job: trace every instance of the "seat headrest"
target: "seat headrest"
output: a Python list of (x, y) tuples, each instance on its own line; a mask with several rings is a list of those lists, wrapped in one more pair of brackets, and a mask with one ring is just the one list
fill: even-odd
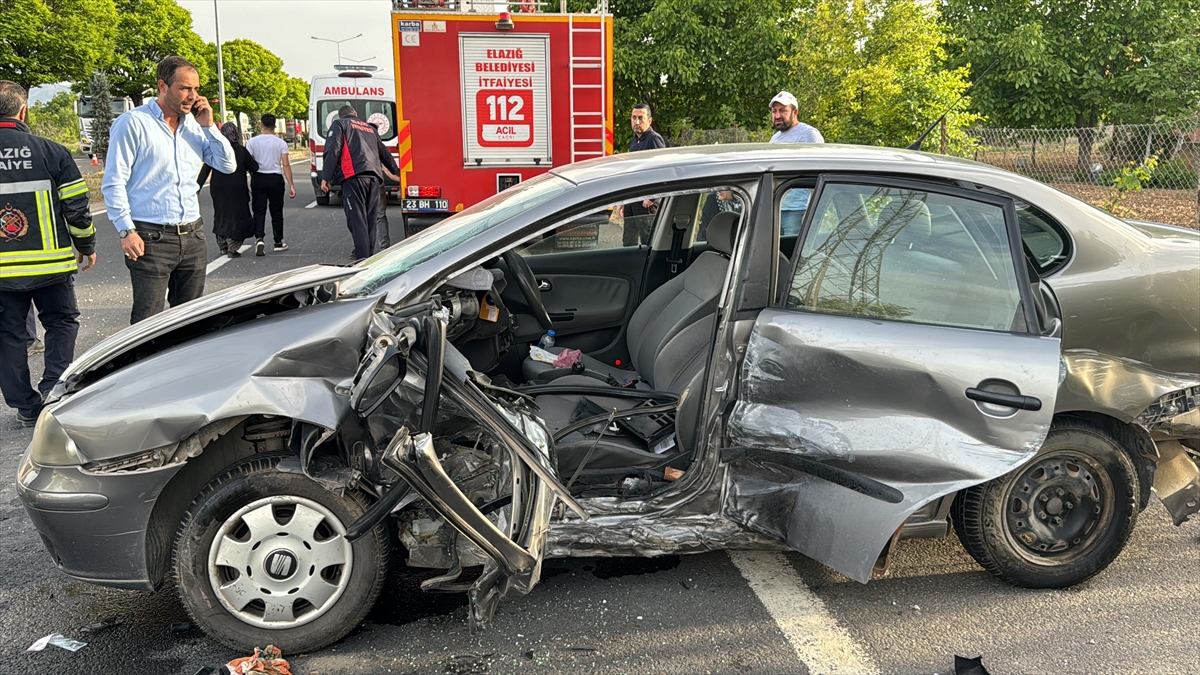
[(714, 250), (727, 255), (731, 254), (733, 249), (738, 225), (741, 214), (737, 212), (727, 211), (716, 214), (709, 223), (706, 233), (707, 241)]

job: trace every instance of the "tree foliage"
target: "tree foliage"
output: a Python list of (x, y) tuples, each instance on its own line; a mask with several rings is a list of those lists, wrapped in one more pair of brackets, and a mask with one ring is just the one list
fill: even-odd
[(104, 72), (96, 71), (89, 80), (89, 93), (93, 113), (91, 128), (92, 153), (103, 163), (106, 156), (107, 146), (110, 136), (110, 131), (114, 118), (111, 105), (110, 84)]
[[(800, 118), (816, 126), (829, 142), (903, 147), (910, 144), (956, 102), (969, 85), (966, 68), (946, 69), (946, 30), (937, 20), (936, 10), (920, 0), (823, 0), (798, 15), (796, 23), (797, 43), (787, 60), (791, 68), (792, 92), (798, 98)], [(970, 141), (962, 129), (975, 123), (980, 117), (965, 110), (970, 100), (965, 100), (947, 116), (949, 148), (961, 152)]]
[(294, 77), (288, 77), (286, 83), (286, 91), (280, 103), (273, 112), (277, 117), (285, 119), (303, 119), (307, 117), (309, 101), (309, 83), (302, 78)]
[(105, 67), (112, 58), (112, 44), (117, 18), (113, 0), (0, 0), (0, 79), (12, 80), (28, 89), (39, 85), (59, 82), (84, 80), (96, 69)]
[[(275, 112), (288, 98), (289, 78), (282, 70), (282, 60), (277, 56), (256, 42), (244, 39), (236, 39), (224, 43), (222, 52), (225, 80), (226, 108), (236, 113), (255, 113), (259, 115), (269, 112), (282, 116)], [(206, 46), (206, 59), (211, 73), (216, 73), (216, 46), (209, 42)], [(201, 88), (207, 96), (214, 97), (219, 92), (215, 76)]]
[(940, 0), (944, 19), (959, 41), (955, 47), (954, 62), (979, 72), (995, 59), (999, 63), (973, 94), (977, 108), (996, 124), (1018, 127), (1093, 127), (1102, 122), (1142, 122), (1195, 109), (1200, 101), (1200, 0), (1127, 0), (1123, 2), (1097, 2), (1093, 0)]
[[(636, 103), (651, 103), (659, 130), (668, 136), (690, 127), (709, 129), (730, 127), (735, 124), (758, 128), (766, 125), (769, 99), (789, 82), (787, 65), (781, 56), (789, 53), (793, 40), (787, 28), (788, 20), (801, 0), (630, 0), (614, 4), (614, 102), (618, 119), (623, 119)], [(617, 125), (617, 148), (627, 144), (631, 131), (627, 125)]]
[(145, 92), (156, 93), (156, 64), (167, 56), (179, 55), (195, 63), (202, 83), (215, 79), (215, 68), (210, 69), (205, 58), (205, 43), (193, 30), (191, 13), (172, 0), (115, 0), (120, 18), (115, 38), (113, 59), (106, 71), (115, 94), (132, 97), (135, 105), (142, 105)]
[(79, 135), (79, 123), (75, 108), (75, 97), (70, 91), (60, 91), (48, 101), (32, 104), (28, 109), (28, 123), (32, 132), (37, 135), (54, 141), (78, 151)]

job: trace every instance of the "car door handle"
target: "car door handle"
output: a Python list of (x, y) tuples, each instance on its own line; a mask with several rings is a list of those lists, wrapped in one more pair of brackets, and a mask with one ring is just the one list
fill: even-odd
[(543, 279), (538, 281), (538, 290), (541, 292), (547, 292), (552, 290), (552, 285), (550, 281)]
[(1042, 403), (1039, 398), (1029, 396), (1005, 394), (974, 388), (967, 388), (965, 394), (968, 399), (984, 403), (989, 403), (1022, 410), (1037, 411), (1041, 409)]

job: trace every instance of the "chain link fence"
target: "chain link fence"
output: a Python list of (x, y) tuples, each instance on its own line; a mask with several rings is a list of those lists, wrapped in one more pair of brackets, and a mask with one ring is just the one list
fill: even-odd
[[(1051, 184), (1065, 192), (1124, 217), (1139, 218), (1200, 229), (1200, 114), (1183, 120), (1135, 125), (1107, 125), (1094, 128), (1035, 129), (979, 128), (967, 130), (973, 149), (967, 157)], [(774, 130), (751, 130), (735, 128), (708, 130), (688, 129), (668, 140), (670, 146), (702, 145), (769, 141)], [(1119, 193), (1115, 184), (1125, 171), (1146, 163), (1149, 158), (1155, 158), (1147, 180), (1140, 181), (1142, 190)], [(932, 138), (925, 149), (937, 147)]]

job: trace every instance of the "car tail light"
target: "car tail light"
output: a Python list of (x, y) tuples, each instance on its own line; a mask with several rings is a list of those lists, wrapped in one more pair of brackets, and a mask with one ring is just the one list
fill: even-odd
[(441, 190), (440, 186), (424, 186), (408, 185), (406, 193), (408, 197), (441, 198)]

